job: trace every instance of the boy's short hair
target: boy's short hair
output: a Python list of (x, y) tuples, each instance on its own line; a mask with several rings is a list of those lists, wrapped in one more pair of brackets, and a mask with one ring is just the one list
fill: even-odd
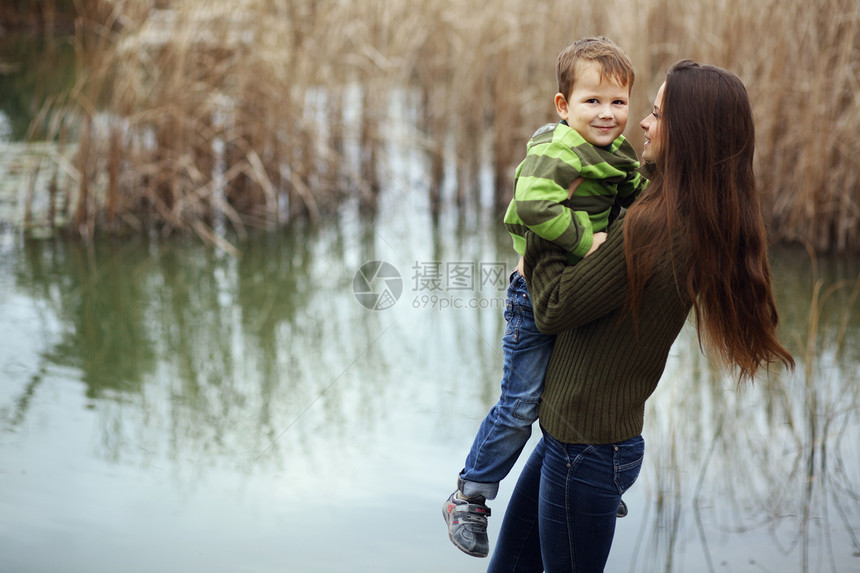
[(635, 74), (628, 56), (613, 42), (604, 36), (583, 38), (570, 45), (559, 54), (557, 62), (557, 69), (558, 91), (563, 94), (565, 98), (569, 97), (574, 85), (577, 64), (583, 61), (593, 61), (599, 65), (601, 82), (610, 79), (632, 90)]

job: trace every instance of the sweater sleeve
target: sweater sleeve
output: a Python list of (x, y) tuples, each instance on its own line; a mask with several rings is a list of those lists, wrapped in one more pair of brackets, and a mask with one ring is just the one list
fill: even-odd
[(607, 241), (592, 254), (574, 265), (567, 265), (565, 251), (532, 233), (526, 233), (525, 276), (532, 301), (537, 326), (543, 332), (549, 334), (557, 333), (586, 324), (620, 307), (627, 301), (628, 283), (623, 247), (622, 217), (609, 229)]

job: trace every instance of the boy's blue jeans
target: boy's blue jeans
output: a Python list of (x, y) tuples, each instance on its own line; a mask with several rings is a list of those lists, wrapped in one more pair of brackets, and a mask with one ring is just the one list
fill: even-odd
[(505, 312), (506, 330), (502, 339), (503, 357), (503, 372), (500, 398), (482, 422), (460, 475), (459, 490), (467, 497), (480, 495), (493, 500), (498, 493), (499, 483), (511, 470), (531, 434), (532, 424), (536, 421), (545, 372), (556, 336), (541, 333), (536, 327), (531, 300), (523, 276), (514, 270), (508, 287)]

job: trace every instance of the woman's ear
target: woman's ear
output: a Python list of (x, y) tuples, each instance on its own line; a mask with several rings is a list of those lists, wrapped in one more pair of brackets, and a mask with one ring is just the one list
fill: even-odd
[(564, 120), (568, 120), (568, 104), (565, 96), (561, 93), (557, 93), (554, 100), (557, 112), (560, 118)]

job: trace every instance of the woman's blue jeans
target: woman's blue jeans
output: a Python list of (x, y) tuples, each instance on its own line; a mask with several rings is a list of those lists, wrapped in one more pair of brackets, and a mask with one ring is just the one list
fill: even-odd
[(602, 572), (609, 554), (615, 529), (616, 515), (622, 495), (635, 481), (639, 474), (644, 453), (644, 440), (638, 436), (619, 443), (595, 445), (560, 443), (545, 433), (524, 468), (507, 507), (499, 537), (488, 571), (492, 573), (506, 572), (589, 573)]
[(531, 302), (524, 278), (514, 270), (507, 292), (505, 313), (506, 330), (502, 339), (503, 359), (503, 374), (501, 382), (501, 396), (482, 422), (459, 477), (459, 489), (468, 497), (480, 495), (490, 500), (496, 497), (500, 481), (510, 472), (531, 434), (532, 425), (538, 419), (538, 411), (545, 373), (556, 336), (541, 333), (536, 326)]

